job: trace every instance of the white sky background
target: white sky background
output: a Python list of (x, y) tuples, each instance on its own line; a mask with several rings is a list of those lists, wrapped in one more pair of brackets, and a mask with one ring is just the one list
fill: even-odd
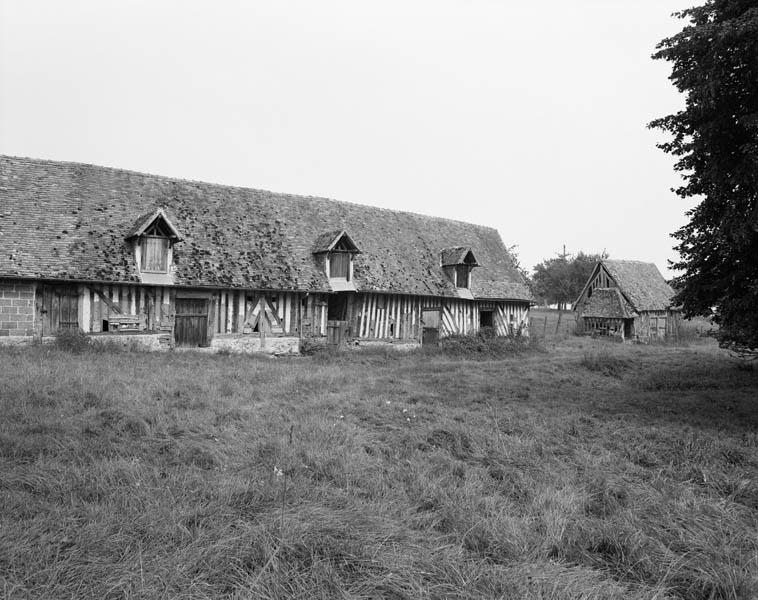
[(506, 245), (517, 244), (522, 265), (528, 268), (562, 250), (608, 251), (612, 257), (653, 261), (668, 275), (667, 260), (676, 258), (670, 233), (683, 224), (688, 204), (669, 191), (680, 183), (671, 159), (654, 146), (664, 134), (646, 129), (645, 123), (683, 107), (683, 101), (668, 80), (670, 65), (649, 59), (658, 41), (683, 27), (670, 13), (695, 4), (696, 0), (525, 0), (285, 1), (67, 1), (0, 0), (0, 153), (98, 164), (176, 177), (330, 198), (457, 219), (497, 227)]

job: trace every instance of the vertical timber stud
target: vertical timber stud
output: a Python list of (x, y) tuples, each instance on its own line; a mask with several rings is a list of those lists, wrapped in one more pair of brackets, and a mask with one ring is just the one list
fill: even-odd
[(81, 287), (79, 295), (79, 301), (78, 312), (80, 316), (79, 321), (79, 325), (84, 332), (88, 334), (91, 330), (91, 304), (90, 291), (88, 287)]
[(232, 332), (232, 326), (233, 304), (233, 298), (231, 292), (226, 292), (226, 300), (225, 304), (226, 312), (225, 319), (226, 317), (226, 325), (225, 330), (228, 334)]
[(237, 317), (237, 333), (242, 333), (244, 328), (245, 308), (245, 291), (237, 291), (237, 302), (238, 306)]

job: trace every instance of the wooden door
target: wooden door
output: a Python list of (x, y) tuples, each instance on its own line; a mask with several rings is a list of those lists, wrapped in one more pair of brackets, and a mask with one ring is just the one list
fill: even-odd
[(664, 338), (666, 335), (666, 316), (650, 316), (650, 332), (651, 336), (655, 337)]
[(208, 345), (208, 303), (207, 299), (185, 298), (177, 298), (174, 331), (176, 345), (182, 347), (202, 347)]
[(344, 346), (349, 334), (349, 321), (331, 320), (327, 320), (327, 343), (331, 345), (340, 346)]
[(62, 329), (75, 329), (79, 327), (78, 303), (78, 289), (74, 286), (55, 286), (45, 285), (42, 291), (42, 304), (41, 308), (42, 318), (42, 335), (53, 335)]

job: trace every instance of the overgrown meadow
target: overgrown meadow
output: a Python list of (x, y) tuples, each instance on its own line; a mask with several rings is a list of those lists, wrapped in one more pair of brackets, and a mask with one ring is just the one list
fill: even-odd
[(624, 345), (588, 339), (567, 339), (497, 357), (481, 352), (319, 354), (296, 358), (256, 358), (195, 353), (152, 354), (86, 350), (77, 354), (54, 348), (0, 349), (0, 596), (11, 599), (118, 598), (307, 598), (746, 599), (758, 597), (758, 372), (737, 363), (708, 342), (685, 347)]

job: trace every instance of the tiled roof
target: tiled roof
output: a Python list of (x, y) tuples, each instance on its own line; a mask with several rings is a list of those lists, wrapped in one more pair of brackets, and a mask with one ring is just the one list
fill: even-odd
[(602, 263), (621, 289), (622, 293), (629, 299), (636, 311), (664, 310), (670, 308), (673, 297), (675, 293), (662, 276), (655, 264), (638, 261), (624, 260), (611, 260), (605, 259)]
[(25, 277), (115, 282), (139, 282), (129, 236), (140, 217), (162, 208), (183, 239), (174, 247), (176, 285), (234, 287), (253, 289), (329, 291), (329, 284), (312, 251), (322, 234), (346, 230), (362, 252), (354, 257), (354, 281), (358, 290), (456, 297), (456, 290), (438, 264), (442, 248), (469, 245), (481, 265), (472, 275), (472, 293), (479, 298), (530, 300), (531, 295), (495, 229), (467, 223), (337, 201), (175, 179), (97, 166), (0, 156), (0, 277)]
[(317, 237), (312, 250), (315, 253), (321, 253), (331, 251), (339, 241), (343, 239), (347, 240), (347, 244), (351, 249), (350, 251), (359, 253), (360, 251), (345, 230), (339, 230), (337, 231), (333, 231), (322, 234)]
[(459, 246), (457, 247), (445, 248), (441, 251), (440, 260), (442, 266), (451, 266), (460, 264), (464, 264), (467, 256), (470, 252), (472, 254), (473, 262), (468, 263), (477, 266), (478, 264), (470, 246)]
[(133, 237), (142, 235), (145, 231), (159, 216), (169, 229), (171, 232), (171, 237), (176, 239), (181, 238), (180, 234), (171, 222), (171, 221), (162, 209), (157, 209), (138, 218), (131, 230), (127, 235), (127, 239)]
[(629, 318), (634, 316), (634, 311), (627, 301), (621, 295), (618, 288), (596, 288), (583, 309), (581, 315), (583, 317), (620, 318)]

